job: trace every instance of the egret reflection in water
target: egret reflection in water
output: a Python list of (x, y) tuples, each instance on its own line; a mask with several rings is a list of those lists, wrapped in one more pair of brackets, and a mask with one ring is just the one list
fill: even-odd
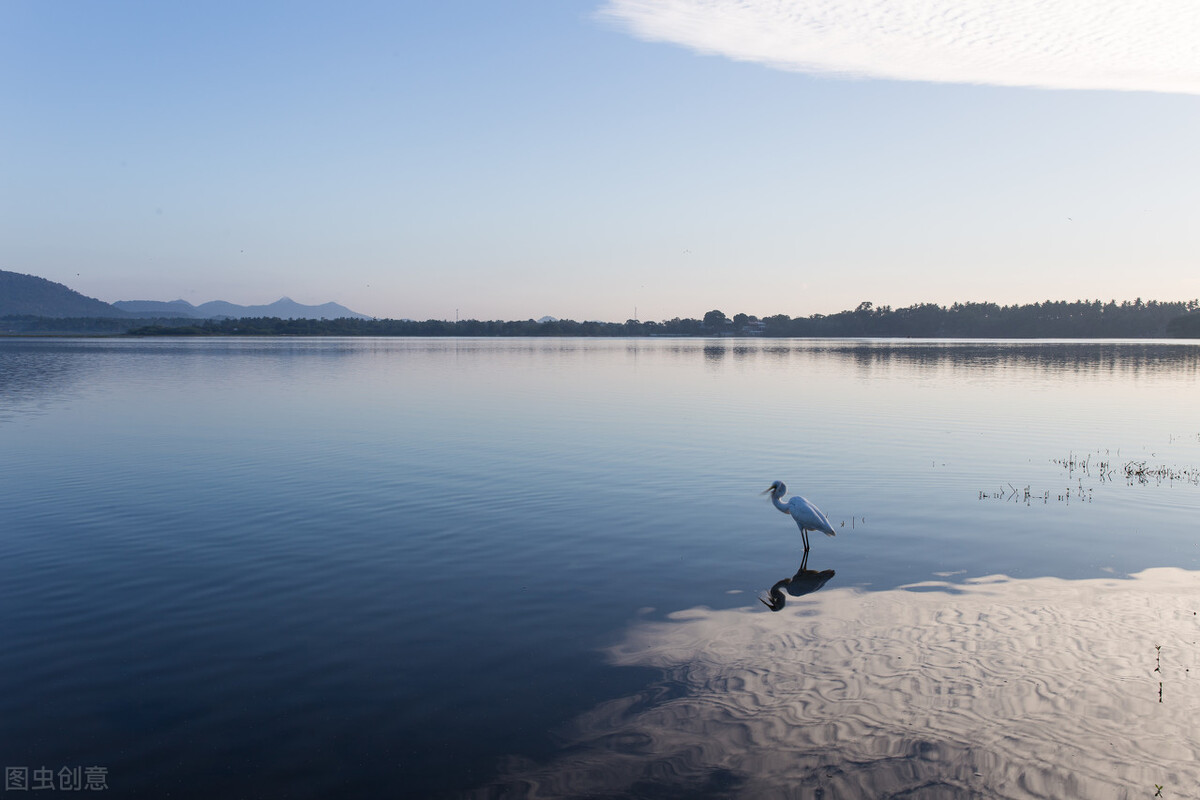
[(794, 598), (813, 593), (825, 586), (828, 581), (834, 577), (835, 571), (831, 569), (819, 571), (808, 569), (807, 564), (810, 552), (806, 549), (800, 566), (793, 576), (781, 579), (774, 584), (769, 591), (767, 598), (759, 598), (761, 602), (774, 612), (782, 611), (786, 605), (786, 597), (783, 590)]
[(810, 549), (807, 532), (811, 530), (824, 532), (828, 536), (836, 536), (835, 531), (826, 516), (813, 504), (803, 497), (799, 496), (794, 496), (784, 503), (781, 499), (787, 490), (786, 483), (776, 480), (762, 494), (770, 494), (773, 505), (782, 512), (790, 514), (799, 528), (802, 535), (805, 553)]

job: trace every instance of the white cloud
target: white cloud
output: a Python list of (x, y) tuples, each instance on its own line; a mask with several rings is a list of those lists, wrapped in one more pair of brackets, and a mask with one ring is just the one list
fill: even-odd
[(784, 0), (609, 0), (599, 15), (616, 21), (642, 39), (675, 43), (700, 51), (792, 71), (871, 78), (1069, 89), (1100, 89), (1200, 94), (1200, 3), (1195, 0), (1152, 0), (1143, 4), (1121, 0), (966, 0), (813, 0), (807, 3)]

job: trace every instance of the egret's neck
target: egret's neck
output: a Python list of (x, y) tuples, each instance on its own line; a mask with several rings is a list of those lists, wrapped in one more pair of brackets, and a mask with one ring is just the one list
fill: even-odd
[(786, 513), (790, 513), (790, 507), (781, 500), (782, 495), (773, 493), (771, 497), (774, 506), (782, 512)]

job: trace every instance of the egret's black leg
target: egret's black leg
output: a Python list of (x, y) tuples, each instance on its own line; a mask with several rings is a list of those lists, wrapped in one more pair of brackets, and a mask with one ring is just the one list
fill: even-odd
[(809, 551), (810, 547), (808, 538), (807, 531), (801, 529), (801, 530), (805, 554)]

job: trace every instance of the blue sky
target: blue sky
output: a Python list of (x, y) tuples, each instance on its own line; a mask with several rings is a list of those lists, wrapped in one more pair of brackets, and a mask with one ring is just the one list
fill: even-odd
[(0, 268), (46, 277), (106, 301), (125, 299), (338, 302), (365, 313), (386, 317), (516, 319), (543, 316), (614, 320), (699, 316), (711, 308), (760, 315), (830, 313), (859, 304), (1097, 298), (1192, 299), (1200, 292), (1200, 11), (1178, 1), (1136, 7), (1107, 0), (1052, 5), (1025, 0), (813, 2), (801, 5), (763, 0), (661, 0), (393, 3), (110, 3), (7, 0), (0, 9)]

